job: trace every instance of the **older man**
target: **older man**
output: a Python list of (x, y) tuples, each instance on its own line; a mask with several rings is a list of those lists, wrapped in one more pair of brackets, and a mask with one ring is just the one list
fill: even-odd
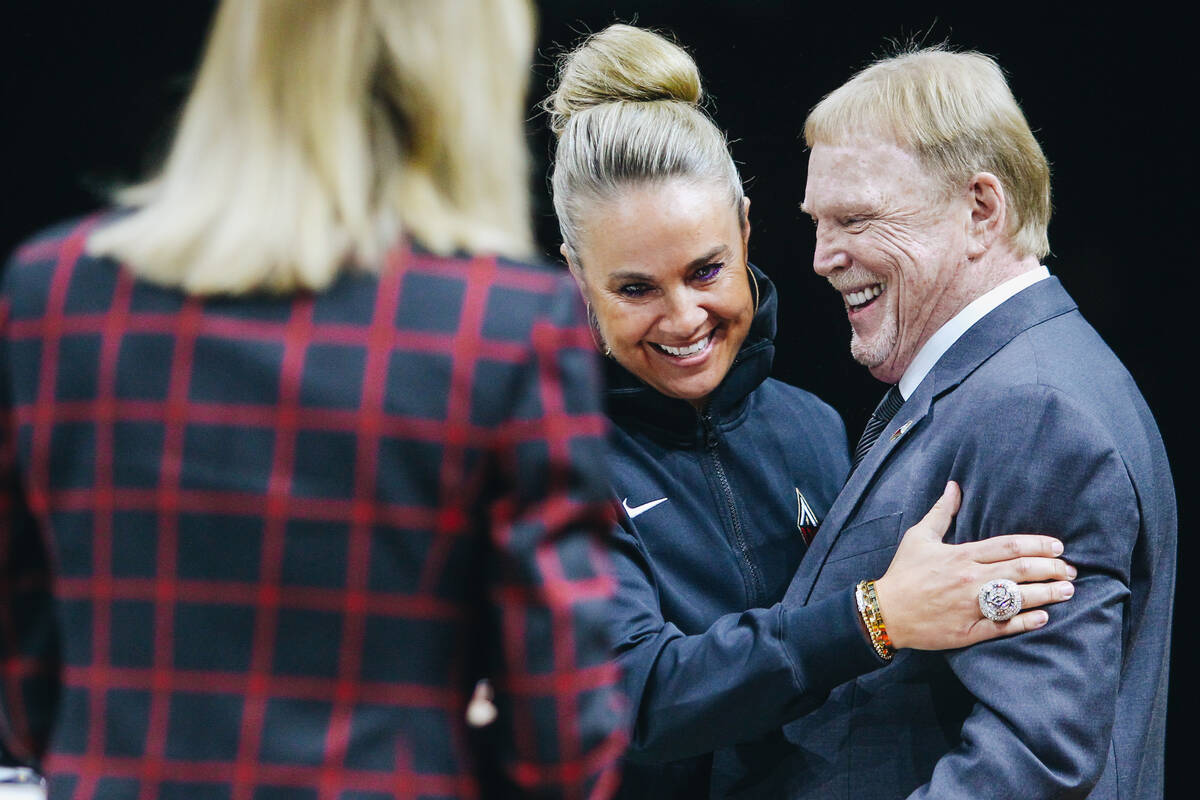
[[(1052, 610), (1050, 624), (1036, 632), (948, 653), (900, 652), (889, 666), (836, 689), (823, 707), (784, 729), (791, 748), (779, 766), (771, 796), (829, 798), (1156, 798), (1162, 795), (1162, 762), (1176, 538), (1176, 508), (1171, 476), (1157, 427), (1133, 380), (1040, 261), (1048, 248), (1049, 171), (1044, 157), (995, 62), (979, 54), (927, 49), (878, 62), (826, 97), (811, 113), (804, 132), (811, 151), (804, 207), (818, 225), (814, 267), (841, 294), (852, 329), (851, 354), (880, 380), (892, 385), (856, 453), (856, 465), (791, 584), (786, 602), (814, 602), (861, 576), (883, 573), (902, 533), (954, 479), (966, 494), (951, 537), (958, 542), (1014, 530), (1052, 531), (1066, 542), (1066, 555), (1079, 569), (1074, 600)], [(1020, 596), (981, 587), (981, 611), (1001, 618)], [(869, 622), (873, 603), (867, 586), (860, 603)], [(885, 636), (875, 636), (882, 656), (890, 655)], [(886, 624), (887, 595), (877, 597)]]

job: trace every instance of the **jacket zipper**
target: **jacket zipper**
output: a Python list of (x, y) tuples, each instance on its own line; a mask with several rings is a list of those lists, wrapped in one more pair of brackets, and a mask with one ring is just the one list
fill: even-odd
[(732, 525), (735, 546), (739, 551), (748, 569), (752, 582), (754, 596), (750, 598), (752, 607), (760, 604), (763, 592), (762, 583), (757, 567), (751, 557), (735, 504), (732, 488), (718, 453), (719, 438), (711, 414), (707, 413), (700, 415), (704, 431), (705, 443), (725, 499)]

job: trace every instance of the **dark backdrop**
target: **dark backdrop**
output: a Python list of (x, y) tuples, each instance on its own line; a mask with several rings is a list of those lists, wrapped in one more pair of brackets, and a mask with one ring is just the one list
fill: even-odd
[[(798, 210), (805, 181), (805, 155), (799, 135), (807, 108), (895, 40), (948, 41), (997, 56), (1053, 166), (1054, 203), (1049, 265), (1137, 379), (1158, 419), (1172, 460), (1181, 507), (1180, 588), (1184, 592), (1194, 550), (1187, 535), (1195, 471), (1185, 456), (1185, 401), (1196, 366), (1185, 358), (1199, 343), (1188, 320), (1197, 223), (1195, 134), (1178, 109), (1194, 104), (1197, 73), (1187, 48), (1188, 23), (1142, 5), (1109, 12), (1036, 6), (1032, 9), (960, 3), (954, 12), (906, 2), (881, 13), (857, 3), (804, 4), (783, 0), (644, 0), (542, 0), (540, 41), (530, 104), (541, 98), (556, 53), (585, 33), (617, 20), (667, 28), (698, 58), (716, 121), (729, 135), (751, 198), (751, 257), (773, 277), (783, 298), (775, 374), (815, 392), (840, 410), (854, 436), (879, 396), (880, 386), (847, 357), (848, 327), (839, 299), (811, 272), (812, 226)], [(188, 83), (213, 6), (208, 0), (169, 2), (87, 2), (27, 3), (7, 12), (0, 37), (6, 138), (2, 240), (5, 252), (40, 225), (96, 207), (107, 187), (135, 176), (160, 152)], [(1196, 709), (1189, 607), (1182, 603), (1177, 609), (1168, 746), (1168, 798), (1187, 786), (1186, 716)], [(546, 191), (546, 157), (550, 147), (541, 117), (531, 110), (536, 224), (540, 243), (549, 258), (557, 251), (557, 233)]]

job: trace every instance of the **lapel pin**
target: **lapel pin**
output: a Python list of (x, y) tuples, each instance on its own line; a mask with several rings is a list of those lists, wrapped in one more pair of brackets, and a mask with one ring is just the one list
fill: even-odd
[(912, 425), (914, 420), (909, 419), (900, 426), (890, 437), (889, 442), (893, 442), (903, 436)]

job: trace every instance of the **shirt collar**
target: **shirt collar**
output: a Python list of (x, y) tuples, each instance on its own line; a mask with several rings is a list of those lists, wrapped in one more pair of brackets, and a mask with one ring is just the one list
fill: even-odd
[(1005, 301), (1024, 289), (1051, 276), (1046, 266), (1040, 265), (1002, 283), (974, 300), (938, 329), (922, 347), (903, 374), (899, 382), (899, 390), (906, 401), (944, 353), (973, 325)]

